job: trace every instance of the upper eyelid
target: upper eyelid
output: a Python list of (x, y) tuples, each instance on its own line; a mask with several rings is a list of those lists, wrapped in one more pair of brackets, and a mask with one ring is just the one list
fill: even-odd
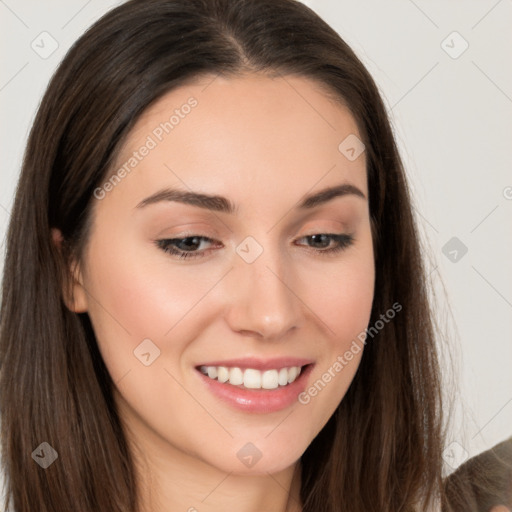
[[(189, 234), (183, 234), (164, 237), (157, 239), (161, 241), (180, 240), (197, 237), (212, 242), (220, 242), (215, 238), (208, 235), (204, 235), (197, 233), (191, 233)], [(294, 237), (289, 238), (292, 239), (300, 239), (312, 236), (321, 234), (337, 236), (344, 235), (350, 236), (352, 233), (348, 231), (342, 232), (338, 232), (331, 230), (312, 230), (314, 231)]]
[[(158, 242), (181, 241), (190, 238), (200, 238), (202, 242), (206, 241), (214, 246), (218, 244), (220, 241), (208, 236), (199, 234), (190, 234), (183, 236), (177, 236), (162, 238), (155, 241)], [(327, 231), (317, 231), (296, 237), (290, 240), (301, 240), (313, 236), (322, 234), (333, 237), (346, 236), (353, 240), (354, 234), (351, 232), (345, 232), (339, 233), (326, 230)], [(198, 253), (203, 252), (207, 250), (207, 249), (201, 251), (185, 251), (183, 252)]]
[[(345, 222), (339, 221), (340, 220), (329, 219), (329, 221), (339, 225), (337, 228), (327, 228), (323, 229), (320, 227), (314, 227), (307, 229), (305, 234), (302, 234), (297, 238), (301, 238), (317, 234), (348, 235), (352, 233), (353, 229), (349, 229), (349, 225)], [(183, 239), (193, 237), (197, 237), (206, 238), (213, 241), (220, 241), (217, 239), (222, 237), (215, 229), (212, 235), (202, 234), (205, 232), (200, 228), (193, 228), (191, 229), (186, 229), (181, 233), (159, 237), (160, 239), (171, 240)], [(295, 236), (293, 237), (287, 237), (287, 239), (293, 239), (298, 237)]]
[[(205, 249), (189, 251), (177, 248), (171, 244), (161, 243), (168, 242), (180, 241), (189, 238), (198, 238), (202, 239), (201, 241), (207, 240), (215, 242), (215, 240), (205, 236), (199, 235), (192, 235), (179, 238), (174, 238), (155, 240), (157, 246), (164, 252), (169, 252), (180, 259), (185, 259), (189, 258), (194, 259), (205, 257), (211, 251), (216, 249), (212, 246)], [(331, 255), (335, 255), (339, 252), (347, 249), (352, 246), (355, 240), (353, 233), (342, 233), (320, 232), (304, 235), (297, 238), (300, 240), (313, 236), (323, 234), (331, 237), (331, 241), (334, 241), (334, 246), (321, 249), (317, 249), (313, 247), (307, 246), (308, 249), (318, 254), (322, 254), (326, 256)], [(165, 247), (167, 244), (170, 248)]]

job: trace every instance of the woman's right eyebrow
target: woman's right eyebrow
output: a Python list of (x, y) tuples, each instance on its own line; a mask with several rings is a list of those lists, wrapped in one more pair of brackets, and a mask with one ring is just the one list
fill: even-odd
[[(169, 188), (165, 188), (154, 193), (137, 204), (136, 208), (142, 208), (146, 206), (164, 201), (169, 201), (182, 203), (218, 212), (230, 214), (236, 214), (239, 207), (223, 196)], [(323, 204), (335, 198), (350, 195), (354, 195), (367, 201), (367, 199), (363, 192), (353, 184), (348, 183), (344, 183), (339, 185), (326, 188), (302, 198), (299, 203), (295, 208), (301, 210), (314, 208)]]

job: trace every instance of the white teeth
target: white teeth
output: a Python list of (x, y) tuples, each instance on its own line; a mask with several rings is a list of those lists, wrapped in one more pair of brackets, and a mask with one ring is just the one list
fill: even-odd
[(239, 385), (243, 384), (243, 374), (240, 368), (234, 367), (236, 368), (231, 368), (229, 372), (230, 376), (229, 377), (229, 383), (233, 385)]
[(250, 368), (243, 370), (237, 367), (230, 368), (221, 366), (201, 366), (200, 371), (212, 379), (216, 379), (222, 383), (230, 382), (229, 384), (237, 386), (242, 385), (246, 388), (251, 389), (275, 389), (281, 386), (285, 386), (295, 381), (301, 373), (301, 367), (299, 366), (261, 371), (259, 370)]
[(217, 367), (217, 378), (219, 382), (223, 383), (228, 381), (230, 376), (229, 371), (226, 367)]
[(281, 386), (287, 385), (288, 383), (288, 370), (285, 368), (283, 368), (279, 370), (278, 379), (278, 384)]
[(261, 388), (261, 384), (262, 376), (260, 371), (253, 369), (246, 369), (244, 372), (244, 380), (243, 378), (244, 387), (252, 389), (257, 389)]
[(279, 383), (278, 380), (278, 371), (276, 370), (268, 370), (262, 373), (261, 386), (264, 389), (273, 389), (277, 388)]
[(288, 372), (288, 383), (289, 383), (293, 382), (296, 378), (298, 374), (298, 367), (292, 367)]

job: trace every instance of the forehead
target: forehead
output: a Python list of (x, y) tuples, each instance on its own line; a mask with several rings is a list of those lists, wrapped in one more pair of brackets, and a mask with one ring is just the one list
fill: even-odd
[(136, 194), (149, 193), (162, 183), (206, 190), (215, 184), (222, 183), (234, 187), (238, 184), (267, 190), (287, 188), (291, 194), (302, 194), (317, 184), (326, 186), (349, 181), (367, 193), (365, 152), (356, 159), (349, 159), (342, 151), (343, 142), (352, 136), (361, 139), (356, 122), (347, 107), (329, 97), (321, 85), (307, 78), (287, 75), (274, 77), (258, 74), (249, 74), (233, 78), (211, 75), (170, 91), (156, 101), (142, 114), (129, 134), (119, 155), (114, 170), (134, 159), (134, 153), (145, 147), (151, 147), (136, 162), (123, 188)]

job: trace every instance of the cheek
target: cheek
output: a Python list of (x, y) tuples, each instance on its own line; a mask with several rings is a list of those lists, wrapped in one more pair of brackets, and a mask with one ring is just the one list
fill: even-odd
[(308, 270), (309, 277), (303, 276), (303, 282), (307, 283), (306, 294), (314, 312), (325, 324), (326, 334), (326, 339), (330, 340), (340, 349), (351, 342), (362, 331), (367, 327), (370, 317), (374, 294), (375, 270), (371, 245), (365, 244), (355, 250), (340, 258), (339, 264), (331, 264), (328, 268), (324, 265), (317, 270), (313, 267)]
[(325, 312), (326, 322), (330, 327), (339, 349), (343, 349), (353, 341), (367, 326), (369, 321), (373, 299), (374, 285), (373, 273), (369, 269), (357, 268), (342, 272), (337, 281), (333, 275), (330, 289), (324, 294), (322, 307)]
[(354, 377), (361, 360), (364, 348), (364, 333), (369, 323), (373, 301), (375, 273), (371, 237), (368, 244), (360, 244), (359, 249), (348, 253), (346, 259), (340, 258), (340, 265), (332, 265), (328, 273), (309, 269), (314, 273), (315, 279), (309, 279), (307, 293), (309, 302), (316, 305), (314, 312), (321, 320), (326, 334), (320, 347), (318, 363), (310, 381), (310, 385), (299, 398), (299, 402), (307, 408), (315, 422), (316, 430), (311, 431), (313, 436), (324, 425), (345, 395)]
[[(85, 287), (90, 292), (89, 303), (89, 313), (101, 355), (115, 383), (130, 371), (129, 380), (136, 379), (139, 372), (143, 372), (143, 381), (146, 382), (150, 373), (145, 370), (158, 367), (167, 368), (180, 376), (187, 346), (200, 335), (203, 329), (216, 318), (215, 312), (220, 300), (212, 299), (212, 291), (226, 272), (226, 265), (208, 265), (193, 267), (172, 262), (166, 254), (148, 244), (123, 238), (118, 234), (122, 229), (113, 229), (98, 233), (87, 252), (90, 271), (87, 275)], [(158, 357), (150, 367), (145, 367), (137, 357), (141, 347), (147, 347), (147, 339), (151, 340), (150, 347)]]
[[(113, 379), (119, 377), (137, 362), (133, 351), (146, 339), (150, 339), (160, 350), (164, 350), (164, 341), (173, 338), (173, 343), (167, 343), (165, 349), (178, 353), (182, 348), (179, 342), (180, 338), (173, 335), (173, 330), (178, 331), (185, 322), (183, 321), (208, 289), (209, 282), (204, 283), (190, 278), (190, 273), (171, 271), (164, 260), (159, 259), (157, 263), (149, 257), (147, 251), (125, 250), (130, 244), (114, 243), (109, 245), (102, 243), (98, 237), (96, 245), (91, 246), (88, 258), (90, 271), (85, 281), (85, 286), (89, 293), (89, 312), (100, 350)], [(109, 247), (108, 251), (99, 248)]]

